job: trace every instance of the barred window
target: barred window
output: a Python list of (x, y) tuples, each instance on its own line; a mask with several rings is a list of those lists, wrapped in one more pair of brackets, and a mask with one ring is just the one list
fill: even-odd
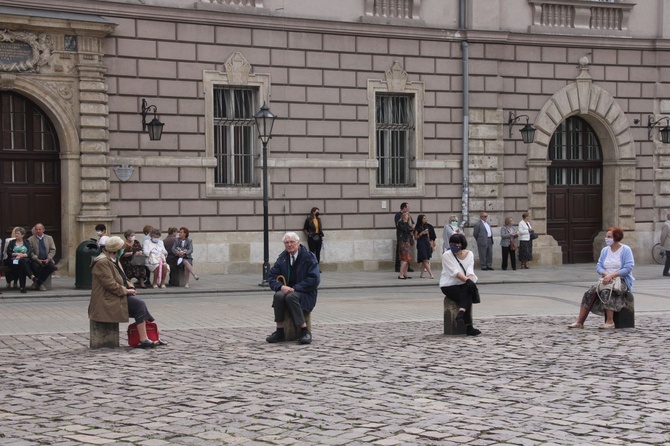
[(380, 94), (375, 97), (376, 135), (376, 156), (378, 161), (377, 182), (377, 187), (387, 187), (410, 186), (410, 164), (413, 151), (412, 143), (414, 139), (415, 128), (413, 106), (413, 97), (408, 95), (390, 95)]
[(256, 89), (242, 88), (233, 88), (226, 86), (216, 86), (213, 91), (214, 121), (214, 155), (217, 161), (214, 178), (215, 186), (249, 186), (254, 184), (254, 147), (255, 135), (254, 118)]

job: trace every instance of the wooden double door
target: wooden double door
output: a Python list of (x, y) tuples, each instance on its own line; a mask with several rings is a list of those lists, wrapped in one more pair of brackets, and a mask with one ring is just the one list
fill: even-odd
[(27, 98), (11, 92), (0, 92), (0, 227), (4, 251), (4, 239), (12, 236), (12, 229), (17, 226), (23, 227), (27, 232), (27, 236), (31, 235), (31, 228), (37, 223), (42, 223), (45, 227), (45, 232), (54, 238), (57, 249), (57, 260), (61, 255), (61, 189), (60, 166), (58, 139), (51, 122), (38, 106)]
[(589, 263), (594, 261), (593, 245), (595, 236), (602, 230), (602, 160), (600, 143), (588, 123), (579, 117), (571, 117), (561, 123), (552, 138), (549, 148), (549, 157), (551, 164), (548, 169), (547, 200), (547, 231), (562, 247), (563, 263)]

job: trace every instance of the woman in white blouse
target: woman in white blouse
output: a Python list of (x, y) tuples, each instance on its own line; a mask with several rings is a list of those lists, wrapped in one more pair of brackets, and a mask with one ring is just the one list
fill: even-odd
[(163, 242), (160, 238), (161, 234), (160, 230), (155, 228), (150, 231), (150, 238), (143, 243), (143, 247), (142, 249), (147, 258), (145, 263), (148, 269), (153, 272), (153, 288), (166, 288), (165, 282), (169, 269), (166, 259), (167, 253)]
[(529, 269), (528, 262), (532, 260), (532, 242), (530, 234), (532, 228), (530, 222), (531, 215), (527, 212), (522, 214), (522, 221), (520, 221), (518, 225), (519, 245), (519, 253), (520, 269)]
[(475, 283), (478, 279), (474, 272), (474, 256), (472, 252), (465, 249), (467, 245), (466, 237), (461, 233), (451, 235), (449, 242), (449, 250), (445, 251), (442, 256), (442, 271), (440, 281), (440, 286), (444, 295), (459, 305), (459, 311), (456, 318), (458, 324), (464, 324), (466, 328), (466, 334), (469, 336), (475, 336), (480, 335), (481, 331), (473, 327), (471, 312), (473, 295), (476, 291), (476, 287)]

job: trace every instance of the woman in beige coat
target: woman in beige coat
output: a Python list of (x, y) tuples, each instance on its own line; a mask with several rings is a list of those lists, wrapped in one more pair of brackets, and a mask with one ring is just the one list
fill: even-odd
[(147, 338), (146, 321), (154, 321), (144, 302), (136, 297), (136, 290), (128, 280), (118, 262), (123, 253), (124, 241), (119, 237), (113, 236), (106, 241), (106, 250), (94, 259), (91, 266), (92, 274), (92, 287), (91, 298), (88, 311), (90, 320), (101, 322), (127, 322), (131, 316), (135, 319), (140, 340), (138, 347), (147, 348), (167, 344), (162, 341), (153, 342)]

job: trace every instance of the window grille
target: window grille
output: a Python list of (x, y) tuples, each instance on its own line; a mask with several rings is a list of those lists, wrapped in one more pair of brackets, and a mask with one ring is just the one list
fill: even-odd
[(415, 129), (412, 97), (405, 95), (377, 95), (375, 99), (376, 133), (376, 154), (378, 162), (377, 181), (377, 186), (386, 187), (408, 186), (410, 182), (410, 170), (411, 154), (413, 149), (412, 144)]
[(213, 93), (214, 101), (214, 154), (218, 164), (215, 170), (215, 186), (248, 186), (254, 184), (254, 152), (255, 134), (254, 119), (255, 89), (234, 88), (226, 87), (215, 87)]

